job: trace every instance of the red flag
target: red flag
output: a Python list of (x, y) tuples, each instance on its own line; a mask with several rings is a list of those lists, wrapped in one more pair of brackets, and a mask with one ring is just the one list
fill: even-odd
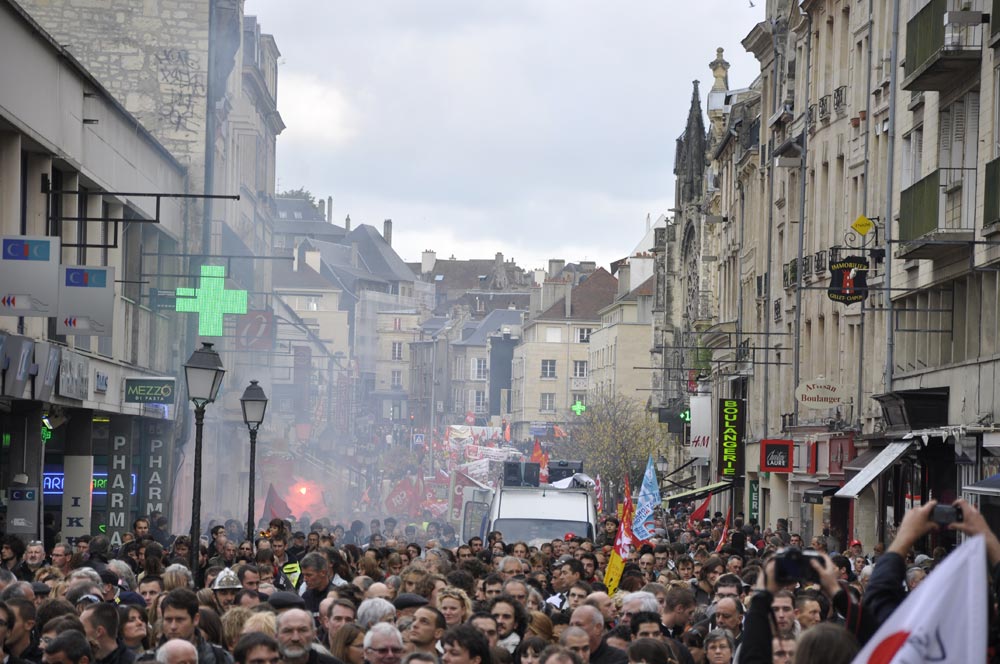
[(732, 505), (730, 504), (727, 514), (722, 535), (720, 539), (719, 543), (715, 550), (716, 553), (721, 552), (722, 548), (726, 541), (728, 535), (729, 525), (732, 509)]
[(534, 446), (530, 458), (530, 462), (542, 464), (544, 461), (544, 456), (543, 452), (541, 448), (539, 439), (536, 437), (534, 442)]
[(506, 442), (510, 442), (511, 438), (511, 433), (510, 426), (509, 422), (504, 422), (504, 428), (503, 437)]
[[(638, 547), (639, 543), (632, 530), (632, 524), (634, 520), (635, 510), (634, 504), (632, 498), (632, 494), (628, 477), (626, 475), (624, 487), (625, 492), (624, 505), (622, 515), (622, 523), (625, 526), (622, 533), (627, 537), (630, 547)], [(624, 560), (628, 555), (623, 555)]]
[(287, 503), (278, 495), (273, 486), (274, 485), (270, 483), (266, 497), (263, 514), (269, 520), (277, 518), (284, 519), (291, 517), (292, 513)]
[(569, 436), (564, 429), (558, 425), (553, 425), (553, 434), (555, 438), (564, 438)]
[(698, 526), (707, 513), (709, 508), (709, 504), (713, 495), (710, 492), (705, 500), (690, 516), (687, 524), (689, 529), (697, 529)]

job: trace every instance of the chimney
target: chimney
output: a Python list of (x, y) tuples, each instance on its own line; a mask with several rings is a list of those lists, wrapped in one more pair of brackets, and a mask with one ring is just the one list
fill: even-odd
[(332, 223), (332, 196), (328, 196), (327, 201), (327, 213), (325, 219), (327, 222)]
[(565, 260), (559, 259), (550, 259), (548, 262), (548, 279), (554, 279), (559, 272), (565, 267)]
[(319, 199), (318, 205), (320, 217), (325, 220), (326, 218), (326, 212), (325, 201)]
[(571, 280), (570, 281), (565, 282), (565, 317), (569, 319), (572, 315), (572, 291), (574, 286)]
[(305, 262), (307, 266), (318, 273), (321, 269), (320, 262), (321, 264), (320, 252), (316, 250), (307, 250), (304, 252), (305, 256)]
[(421, 274), (428, 274), (433, 271), (436, 261), (436, 252), (432, 250), (426, 250), (422, 252), (421, 269)]
[(584, 275), (588, 275), (596, 271), (596, 261), (582, 261), (578, 264), (580, 265), (580, 270)]
[(349, 232), (351, 231), (351, 219), (349, 214), (348, 214), (345, 219), (344, 226), (346, 231)]
[(623, 297), (629, 293), (631, 289), (630, 284), (630, 265), (626, 263), (620, 266), (618, 270), (618, 285), (617, 294), (618, 298)]
[(392, 245), (392, 219), (385, 219), (384, 224), (383, 237), (386, 243), (391, 247)]
[(504, 260), (503, 254), (501, 252), (497, 252), (495, 256), (495, 265), (499, 266), (503, 264)]
[(532, 270), (533, 284), (540, 286), (544, 283), (546, 278), (546, 274), (544, 270), (538, 269)]

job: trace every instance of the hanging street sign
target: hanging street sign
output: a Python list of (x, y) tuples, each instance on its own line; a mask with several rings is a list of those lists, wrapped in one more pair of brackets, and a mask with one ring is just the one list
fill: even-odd
[(829, 267), (831, 274), (830, 285), (828, 289), (828, 297), (833, 301), (848, 305), (866, 300), (868, 293), (867, 277), (869, 268), (868, 258), (861, 256), (848, 256), (835, 261), (831, 261)]
[(870, 219), (863, 215), (861, 215), (852, 223), (851, 228), (862, 236), (866, 236), (874, 227), (874, 222)]
[(59, 269), (59, 299), (57, 313), (57, 334), (83, 336), (111, 336), (114, 321), (115, 283), (115, 268), (61, 265)]
[(7, 236), (2, 238), (0, 253), (0, 315), (26, 317), (48, 317), (56, 315), (59, 293), (59, 260), (61, 252), (60, 238), (53, 237)]
[(223, 319), (225, 314), (246, 314), (248, 298), (246, 290), (229, 290), (225, 288), (225, 266), (206, 265), (201, 267), (199, 287), (195, 288), (176, 288), (176, 312), (197, 313), (199, 317), (198, 334), (204, 337), (223, 337)]

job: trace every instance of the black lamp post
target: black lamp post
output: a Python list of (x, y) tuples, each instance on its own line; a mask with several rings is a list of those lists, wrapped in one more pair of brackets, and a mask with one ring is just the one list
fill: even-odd
[(213, 344), (203, 342), (202, 347), (194, 351), (184, 366), (188, 396), (195, 406), (195, 444), (192, 518), (190, 535), (191, 543), (191, 574), (197, 574), (199, 567), (200, 541), (201, 481), (202, 442), (205, 407), (216, 399), (225, 372), (219, 355), (213, 348)]
[(257, 432), (263, 420), (268, 401), (263, 389), (259, 385), (257, 380), (251, 380), (240, 399), (244, 421), (248, 427), (250, 438), (249, 494), (248, 504), (247, 535), (247, 540), (254, 543), (255, 480), (256, 482), (255, 464)]

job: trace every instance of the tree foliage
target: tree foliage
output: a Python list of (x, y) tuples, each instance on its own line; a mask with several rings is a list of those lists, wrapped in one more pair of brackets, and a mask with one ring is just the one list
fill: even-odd
[(315, 211), (320, 212), (314, 195), (308, 190), (303, 187), (296, 189), (287, 190), (280, 193), (279, 196), (285, 198), (305, 199)]
[(626, 473), (634, 490), (638, 490), (648, 458), (652, 454), (655, 458), (664, 445), (665, 432), (655, 418), (651, 418), (640, 403), (619, 394), (591, 396), (587, 409), (573, 426), (571, 439), (559, 453), (571, 458), (584, 460), (584, 471), (593, 476), (600, 474), (603, 482), (613, 482), (616, 488), (622, 487)]

